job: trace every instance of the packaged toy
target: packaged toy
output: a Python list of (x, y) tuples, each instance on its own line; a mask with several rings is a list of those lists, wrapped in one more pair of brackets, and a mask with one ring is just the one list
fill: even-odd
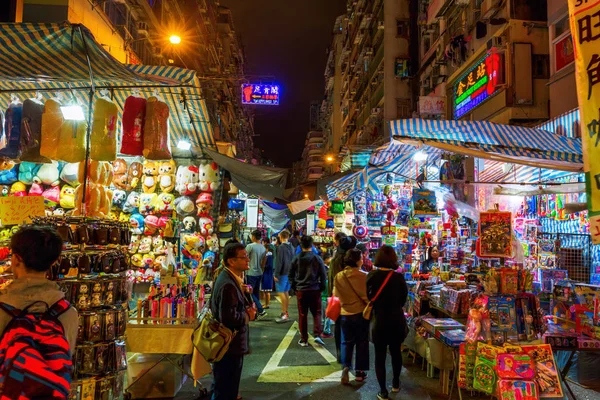
[(501, 400), (538, 400), (539, 396), (536, 384), (532, 381), (516, 380), (507, 380), (501, 379), (498, 383), (498, 392)]
[(143, 154), (146, 159), (151, 160), (166, 160), (171, 159), (169, 136), (169, 108), (167, 104), (153, 96), (148, 99), (146, 106), (146, 111), (143, 140)]
[(497, 356), (497, 373), (500, 378), (507, 379), (517, 379), (530, 380), (534, 378), (535, 374), (534, 364), (529, 355), (525, 354), (501, 354)]
[(122, 127), (123, 131), (121, 149), (121, 153), (126, 155), (139, 156), (143, 155), (143, 142), (144, 126), (146, 110), (146, 99), (136, 96), (129, 96), (126, 100), (124, 105), (123, 114)]
[(60, 108), (61, 106), (60, 100), (52, 98), (45, 102), (42, 117), (41, 132), (40, 155), (49, 159), (56, 160), (59, 144), (60, 134), (64, 121), (63, 115)]
[(534, 380), (538, 384), (540, 398), (563, 398), (563, 394), (559, 374), (554, 359), (551, 346), (547, 344), (541, 345), (521, 346), (523, 350), (529, 355), (535, 364), (536, 374)]

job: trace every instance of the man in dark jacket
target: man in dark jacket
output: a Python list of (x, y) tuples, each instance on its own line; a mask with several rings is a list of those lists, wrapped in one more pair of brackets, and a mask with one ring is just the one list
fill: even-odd
[(255, 319), (255, 311), (251, 306), (251, 301), (245, 294), (245, 287), (243, 283), (243, 273), (249, 269), (249, 257), (243, 245), (238, 243), (233, 243), (226, 246), (224, 250), (223, 262), (224, 268), (220, 273), (215, 283), (211, 300), (211, 309), (215, 318), (228, 328), (236, 333), (230, 344), (227, 352), (221, 360), (213, 364), (213, 388), (212, 400), (232, 400), (237, 399), (243, 364), (243, 357), (248, 351), (248, 321)]
[(321, 293), (326, 287), (327, 275), (325, 266), (320, 256), (316, 255), (312, 252), (313, 242), (312, 237), (304, 235), (301, 239), (302, 252), (294, 258), (290, 273), (291, 286), (296, 292), (299, 315), (299, 329), (301, 334), (301, 338), (299, 342), (300, 346), (304, 347), (308, 346), (308, 329), (307, 325), (308, 311), (310, 311), (313, 317), (313, 334), (315, 338), (315, 342), (320, 345), (324, 345), (321, 335), (322, 331), (321, 318), (322, 309), (321, 300)]
[(289, 322), (288, 306), (289, 308), (289, 292), (291, 288), (289, 280), (289, 274), (291, 269), (292, 261), (294, 257), (294, 251), (291, 244), (288, 242), (290, 235), (288, 231), (284, 230), (279, 235), (279, 240), (282, 242), (277, 251), (275, 264), (274, 275), (275, 284), (282, 307), (282, 312), (280, 318), (276, 319), (277, 323)]

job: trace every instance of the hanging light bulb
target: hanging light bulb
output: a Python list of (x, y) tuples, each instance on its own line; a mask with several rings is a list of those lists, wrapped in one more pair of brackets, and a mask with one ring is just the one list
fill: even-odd
[(191, 149), (191, 143), (187, 141), (182, 141), (184, 140), (180, 141), (179, 141), (177, 145), (177, 148), (182, 150), (186, 150), (186, 151)]
[(81, 121), (85, 120), (85, 116), (82, 107), (79, 105), (68, 105), (66, 106), (61, 106), (60, 108), (64, 119), (66, 120), (70, 120)]

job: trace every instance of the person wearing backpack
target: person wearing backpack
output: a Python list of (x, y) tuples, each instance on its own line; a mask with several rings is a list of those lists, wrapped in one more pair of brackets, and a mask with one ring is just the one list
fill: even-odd
[[(54, 228), (39, 226), (27, 226), (22, 228), (12, 236), (10, 245), (12, 253), (11, 268), (15, 279), (4, 289), (0, 291), (0, 385), (0, 395), (9, 398), (68, 398), (73, 367), (72, 356), (75, 350), (78, 328), (78, 313), (64, 298), (64, 294), (55, 282), (46, 279), (46, 275), (54, 263), (59, 259), (62, 249), (63, 241)], [(19, 352), (15, 355), (13, 350), (18, 348)]]
[(369, 323), (363, 316), (363, 312), (368, 302), (366, 287), (367, 274), (361, 270), (362, 262), (362, 252), (356, 248), (346, 251), (344, 259), (345, 268), (335, 276), (333, 295), (339, 298), (341, 305), (341, 315), (339, 320), (341, 324), (341, 353), (343, 369), (341, 383), (347, 385), (349, 381), (349, 371), (352, 367), (352, 360), (355, 346), (356, 348), (355, 377), (356, 382), (363, 382), (367, 377), (366, 371), (369, 370)]
[(366, 284), (368, 298), (372, 307), (372, 313), (370, 319), (370, 336), (375, 348), (375, 369), (378, 382), (380, 386), (380, 391), (376, 397), (380, 400), (384, 400), (389, 398), (386, 382), (386, 359), (388, 348), (391, 356), (393, 373), (392, 392), (396, 393), (400, 391), (401, 386), (400, 377), (402, 366), (401, 346), (407, 334), (407, 324), (403, 310), (408, 294), (408, 289), (403, 274), (395, 272), (398, 267), (398, 260), (397, 255), (393, 247), (384, 244), (377, 252), (374, 263), (376, 268), (368, 274)]

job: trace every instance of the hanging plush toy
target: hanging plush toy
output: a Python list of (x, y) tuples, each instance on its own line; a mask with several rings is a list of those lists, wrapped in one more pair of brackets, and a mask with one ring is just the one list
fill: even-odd
[(204, 192), (200, 194), (197, 199), (196, 202), (197, 211), (197, 215), (203, 217), (207, 217), (210, 215), (210, 211), (213, 205), (212, 194)]
[(19, 165), (18, 180), (26, 185), (30, 185), (33, 183), (33, 179), (37, 174), (42, 165), (28, 162), (23, 162)]
[(129, 221), (132, 235), (139, 235), (143, 233), (144, 227), (144, 217), (140, 214), (135, 214), (131, 215)]
[(143, 172), (142, 185), (144, 193), (155, 193), (158, 182), (158, 163), (151, 161), (146, 160), (143, 165)]
[(175, 187), (176, 183), (175, 173), (177, 168), (174, 160), (170, 160), (165, 162), (161, 162), (159, 165), (159, 174), (158, 179), (160, 188), (162, 192), (171, 193)]
[(122, 210), (124, 206), (127, 199), (127, 193), (123, 190), (117, 189), (113, 191), (113, 196), (112, 207), (115, 209)]
[(26, 161), (38, 163), (47, 163), (51, 161), (47, 157), (41, 156), (40, 152), (41, 134), (42, 117), (44, 109), (44, 104), (38, 99), (26, 99), (23, 103), (23, 108), (21, 126), (21, 132), (20, 145), (22, 153), (20, 157), (21, 161)]
[(122, 136), (121, 153), (126, 155), (137, 156), (143, 155), (143, 138), (146, 109), (146, 99), (136, 96), (129, 96), (126, 100), (124, 105), (123, 112), (122, 128), (123, 132)]
[(76, 163), (84, 161), (86, 158), (86, 144), (87, 124), (86, 120), (81, 121), (73, 120), (65, 120), (61, 128), (60, 133), (59, 143), (56, 155), (56, 159), (70, 163)]
[(113, 184), (117, 189), (126, 190), (128, 189), (128, 167), (126, 161), (122, 159), (117, 159), (112, 163), (113, 167)]
[(6, 147), (0, 150), (0, 158), (18, 159), (20, 155), (21, 127), (23, 106), (23, 105), (16, 97), (5, 112), (5, 121), (4, 130), (6, 137)]
[(144, 220), (144, 235), (153, 235), (158, 231), (159, 227), (159, 220), (157, 216), (153, 215), (147, 215)]
[(137, 213), (139, 208), (139, 204), (140, 196), (138, 192), (133, 191), (131, 192), (130, 192), (123, 206), (123, 212), (129, 214), (133, 213)]
[(69, 209), (73, 209), (75, 206), (75, 188), (69, 185), (64, 185), (60, 191), (60, 205), (62, 208)]
[(179, 166), (177, 170), (176, 182), (176, 186), (175, 188), (180, 195), (185, 196), (192, 195), (197, 191), (198, 187), (198, 177), (199, 171), (198, 167), (194, 166)]
[(146, 159), (151, 160), (164, 160), (171, 159), (171, 154), (169, 150), (169, 106), (157, 97), (153, 96), (148, 99), (146, 106), (146, 113), (143, 140), (143, 154)]
[(200, 217), (198, 220), (198, 225), (199, 231), (204, 237), (212, 235), (213, 231), (213, 219), (209, 217)]
[(17, 181), (19, 173), (19, 167), (18, 165), (14, 165), (11, 169), (5, 170), (0, 171), (0, 184), (6, 185), (15, 183)]
[(183, 196), (176, 199), (174, 203), (177, 214), (182, 217), (193, 215), (195, 210), (194, 202), (187, 196)]
[(43, 191), (42, 195), (44, 198), (45, 208), (54, 210), (59, 203), (60, 201), (60, 191), (61, 189), (57, 186), (53, 186)]
[(36, 183), (32, 183), (28, 194), (30, 196), (42, 196), (44, 190), (42, 185)]
[(60, 133), (64, 123), (64, 118), (60, 108), (62, 103), (57, 99), (49, 99), (45, 102), (42, 116), (41, 133), (41, 138), (40, 155), (52, 160), (56, 160), (59, 146)]
[(132, 162), (129, 167), (128, 172), (128, 190), (136, 190), (141, 181), (142, 177), (143, 167), (141, 163), (137, 162)]
[(172, 215), (174, 208), (175, 196), (170, 193), (163, 192), (158, 195), (157, 201), (155, 209), (156, 212), (162, 215), (168, 216)]
[(183, 219), (183, 226), (185, 231), (190, 232), (195, 232), (197, 224), (196, 219), (192, 216), (188, 216)]
[(13, 196), (27, 196), (27, 189), (26, 185), (21, 182), (16, 182), (11, 185), (10, 191), (10, 195)]
[(142, 254), (146, 254), (150, 252), (152, 249), (152, 238), (149, 236), (145, 236), (140, 239), (140, 241), (138, 251), (138, 253)]
[(219, 178), (219, 169), (218, 165), (214, 162), (208, 162), (204, 163), (201, 163), (199, 167), (199, 187), (200, 191), (205, 192), (212, 192), (216, 190)]
[(116, 105), (108, 97), (101, 97), (96, 100), (94, 108), (90, 144), (90, 158), (94, 160), (103, 161), (114, 161), (116, 157), (117, 125), (118, 110)]
[(139, 213), (145, 216), (154, 213), (155, 207), (158, 197), (156, 193), (144, 193), (140, 195), (139, 206)]
[(79, 178), (79, 173), (80, 163), (67, 163), (63, 165), (60, 174), (60, 179), (71, 186), (76, 187), (80, 185)]

